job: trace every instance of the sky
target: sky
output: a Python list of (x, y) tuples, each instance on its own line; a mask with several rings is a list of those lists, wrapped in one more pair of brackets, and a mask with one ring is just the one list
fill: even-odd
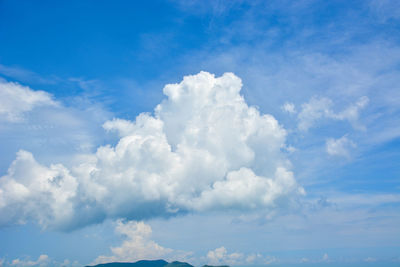
[(197, 267), (206, 264), (240, 266), (400, 266), (400, 2), (395, 0), (327, 1), (318, 0), (280, 1), (179, 1), (91, 1), (87, 0), (57, 1), (0, 0), (0, 266), (80, 266), (114, 261), (131, 262), (143, 259), (185, 260)]

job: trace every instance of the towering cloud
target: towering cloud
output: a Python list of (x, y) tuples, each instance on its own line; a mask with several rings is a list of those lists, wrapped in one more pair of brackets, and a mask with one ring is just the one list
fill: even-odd
[(142, 113), (133, 121), (115, 119), (104, 124), (105, 130), (119, 133), (120, 141), (114, 146), (108, 145), (99, 147), (95, 153), (85, 157), (79, 165), (69, 169), (60, 164), (45, 166), (39, 164), (29, 152), (20, 151), (5, 176), (0, 178), (0, 223), (4, 225), (34, 220), (45, 228), (70, 229), (101, 221), (107, 218), (123, 218), (139, 220), (160, 216), (171, 216), (187, 212), (206, 212), (210, 210), (235, 210), (244, 211), (276, 208), (283, 200), (305, 192), (297, 184), (289, 168), (290, 164), (282, 151), (285, 146), (286, 133), (273, 116), (260, 113), (256, 108), (248, 105), (240, 94), (241, 80), (232, 73), (227, 73), (218, 78), (206, 71), (193, 76), (186, 76), (181, 83), (165, 85), (164, 92), (166, 98), (155, 109), (153, 114)]
[(160, 259), (173, 252), (173, 250), (169, 248), (165, 248), (150, 239), (152, 231), (151, 226), (144, 223), (132, 221), (125, 223), (117, 221), (116, 232), (127, 239), (118, 247), (112, 247), (111, 249), (113, 256), (100, 256), (95, 260), (95, 264), (115, 261), (122, 262), (133, 262), (144, 259)]

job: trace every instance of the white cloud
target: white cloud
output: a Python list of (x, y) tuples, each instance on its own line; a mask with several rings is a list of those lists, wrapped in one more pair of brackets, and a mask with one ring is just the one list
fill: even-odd
[(281, 107), (282, 109), (282, 110), (291, 114), (297, 113), (296, 112), (295, 105), (293, 103), (287, 102)]
[(113, 256), (99, 256), (95, 261), (96, 264), (101, 263), (118, 261), (119, 262), (132, 262), (145, 259), (149, 260), (160, 259), (173, 252), (173, 250), (169, 248), (165, 248), (150, 239), (152, 231), (151, 227), (143, 222), (130, 221), (126, 223), (118, 220), (116, 228), (116, 232), (126, 238), (120, 246), (111, 248)]
[(365, 126), (361, 125), (358, 121), (360, 113), (361, 110), (365, 108), (368, 104), (369, 102), (369, 98), (365, 96), (361, 97), (360, 97), (358, 101), (352, 105), (349, 106), (344, 110), (337, 114), (332, 113), (332, 118), (339, 120), (348, 120), (352, 125), (355, 129), (361, 130), (365, 130)]
[(8, 121), (13, 122), (18, 122), (23, 120), (23, 114), (37, 107), (46, 106), (57, 106), (58, 104), (53, 100), (51, 95), (46, 92), (42, 91), (36, 91), (32, 90), (28, 87), (23, 86), (17, 83), (7, 82), (0, 80), (0, 119), (2, 118)]
[(301, 105), (302, 109), (298, 115), (299, 122), (298, 124), (298, 128), (303, 131), (306, 131), (315, 124), (316, 121), (324, 117), (330, 117), (332, 112), (331, 108), (333, 104), (331, 100), (327, 98), (320, 98), (312, 97), (309, 102)]
[(83, 265), (76, 261), (71, 262), (67, 259), (66, 259), (62, 262), (58, 262), (51, 259), (48, 255), (44, 254), (43, 254), (39, 256), (37, 260), (30, 260), (29, 257), (26, 259), (18, 259), (20, 258), (15, 259), (10, 262), (0, 261), (0, 266), (4, 266), (1, 264), (5, 264), (5, 266), (27, 267), (31, 266), (44, 267), (56, 267), (54, 266), (61, 267), (76, 267), (81, 266)]
[(123, 237), (124, 239), (120, 245), (116, 247), (110, 247), (112, 254), (108, 256), (104, 255), (99, 256), (94, 260), (93, 264), (112, 262), (132, 262), (145, 259), (148, 260), (160, 259), (161, 258), (170, 261), (180, 260), (181, 261), (196, 262), (200, 263), (205, 261), (209, 264), (217, 265), (224, 264), (235, 265), (242, 264), (268, 264), (278, 261), (274, 256), (265, 256), (259, 253), (246, 254), (237, 252), (231, 253), (230, 254), (224, 246), (208, 251), (206, 257), (195, 258), (192, 252), (172, 249), (164, 247), (151, 239), (152, 231), (151, 226), (142, 222), (133, 221), (123, 222), (121, 219), (116, 222), (115, 232)]
[(262, 114), (254, 107), (248, 106), (240, 94), (241, 80), (232, 73), (227, 73), (218, 78), (206, 72), (202, 72), (197, 75), (186, 76), (181, 83), (165, 85), (164, 92), (167, 97), (155, 109), (154, 115), (144, 113), (139, 115), (134, 122), (116, 119), (105, 123), (103, 127), (109, 131), (117, 131), (121, 138), (115, 147), (108, 145), (99, 147), (96, 153), (81, 157), (78, 165), (69, 169), (60, 164), (45, 166), (38, 163), (30, 153), (21, 150), (5, 176), (0, 178), (0, 224), (22, 223), (30, 219), (45, 227), (68, 229), (102, 221), (106, 218), (125, 218), (136, 220), (162, 216), (170, 216), (191, 211), (201, 211), (233, 209), (242, 211), (279, 208), (277, 200), (305, 193), (297, 184), (284, 153), (286, 132), (271, 115)]
[(245, 210), (253, 209), (259, 207), (267, 207), (274, 204), (274, 199), (276, 199), (280, 196), (295, 191), (297, 186), (295, 181), (291, 172), (287, 172), (284, 168), (278, 168), (275, 175), (276, 179), (269, 179), (255, 175), (253, 171), (247, 168), (242, 168), (237, 171), (233, 171), (228, 174), (226, 180), (214, 182), (212, 189), (203, 191), (199, 199), (194, 200), (196, 209), (231, 208), (241, 208)]
[[(106, 120), (110, 118), (110, 114), (99, 105), (78, 97), (74, 99), (74, 106), (65, 106), (62, 102), (52, 99), (51, 95), (43, 91), (36, 91), (18, 84), (10, 82), (0, 81), (0, 145), (2, 152), (2, 159), (0, 162), (0, 176), (6, 172), (9, 165), (15, 158), (15, 153), (21, 149), (34, 153), (36, 158), (48, 165), (51, 163), (61, 161), (65, 164), (71, 164), (72, 156), (78, 153), (93, 153), (94, 149), (100, 144), (105, 142), (106, 134), (101, 125)], [(82, 101), (86, 101), (83, 105)]]
[(135, 125), (130, 121), (125, 120), (121, 119), (114, 119), (110, 121), (106, 121), (103, 125), (103, 128), (107, 131), (117, 131), (120, 137), (128, 136), (129, 135), (135, 132)]
[(355, 148), (356, 144), (345, 136), (342, 137), (338, 139), (336, 139), (330, 138), (326, 140), (326, 151), (329, 155), (336, 156), (349, 157), (350, 155), (349, 149)]
[(337, 113), (333, 111), (333, 103), (331, 99), (324, 97), (318, 98), (313, 96), (308, 102), (301, 105), (301, 110), (298, 115), (298, 129), (302, 131), (306, 131), (310, 128), (314, 126), (316, 122), (322, 119), (330, 119), (343, 121), (345, 120), (349, 121), (352, 126), (356, 129), (364, 131), (365, 127), (359, 123), (359, 119), (360, 111), (365, 108), (369, 101), (368, 97), (363, 96), (355, 103), (349, 106), (340, 112)]
[(261, 254), (257, 254), (253, 253), (253, 254), (248, 255), (245, 260), (247, 263), (252, 263), (259, 257), (261, 257)]
[(10, 167), (7, 175), (0, 178), (0, 208), (1, 212), (0, 221), (1, 224), (7, 224), (10, 220), (19, 223), (24, 223), (26, 219), (30, 218), (42, 225), (46, 226), (51, 223), (62, 224), (62, 221), (73, 215), (73, 204), (71, 200), (76, 194), (78, 184), (75, 178), (71, 176), (68, 170), (61, 165), (52, 165), (48, 168), (37, 163), (30, 152), (23, 151), (19, 151), (16, 159)]
[(242, 253), (234, 253), (228, 254), (226, 248), (222, 246), (222, 247), (217, 248), (214, 250), (208, 252), (207, 254), (207, 258), (209, 262), (209, 264), (217, 265), (224, 264), (229, 264), (234, 265), (239, 263), (243, 260), (244, 256)]
[(40, 255), (38, 259), (36, 261), (26, 260), (15, 259), (11, 262), (11, 266), (23, 267), (32, 266), (41, 266), (39, 267), (45, 266), (49, 266), (50, 260), (48, 256), (49, 255), (42, 254), (44, 255)]
[(274, 256), (264, 256), (259, 253), (252, 253), (247, 255), (242, 253), (236, 252), (232, 253), (228, 253), (227, 249), (223, 246), (219, 247), (214, 250), (210, 250), (207, 255), (208, 264), (215, 265), (235, 265), (254, 264), (258, 264), (262, 265), (269, 264), (276, 262), (277, 260)]

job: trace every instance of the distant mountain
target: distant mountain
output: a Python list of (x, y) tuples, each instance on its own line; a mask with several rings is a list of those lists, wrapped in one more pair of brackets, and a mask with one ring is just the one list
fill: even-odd
[(174, 262), (169, 263), (163, 267), (194, 267), (194, 266), (185, 262), (174, 261)]
[[(141, 260), (133, 263), (121, 262), (117, 262), (100, 264), (92, 266), (84, 266), (87, 267), (194, 267), (193, 265), (189, 264), (189, 263), (176, 261), (169, 263), (163, 260)], [(218, 266), (204, 265), (203, 267), (230, 267), (226, 265)]]
[[(92, 266), (93, 267), (163, 267), (169, 264), (169, 263), (163, 260), (141, 260), (134, 263), (118, 262), (108, 263), (100, 264)], [(88, 267), (92, 267), (90, 266), (85, 266)]]

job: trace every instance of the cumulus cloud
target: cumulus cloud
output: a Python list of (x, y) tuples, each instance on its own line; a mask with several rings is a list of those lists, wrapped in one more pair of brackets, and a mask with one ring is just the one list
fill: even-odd
[(356, 146), (356, 144), (345, 136), (342, 137), (338, 139), (336, 139), (330, 138), (326, 140), (326, 151), (329, 155), (336, 156), (349, 157), (350, 155), (349, 149), (357, 147)]
[[(265, 256), (259, 253), (253, 253), (246, 256), (246, 259), (244, 263), (251, 264), (262, 264), (262, 265), (274, 263), (278, 261), (278, 260), (276, 257), (272, 256)], [(243, 264), (242, 262), (241, 264)]]
[(206, 257), (195, 258), (192, 252), (172, 249), (164, 247), (151, 239), (152, 230), (150, 225), (146, 224), (142, 221), (127, 221), (117, 220), (115, 229), (116, 233), (124, 238), (123, 243), (119, 246), (110, 248), (113, 255), (101, 255), (94, 260), (93, 264), (112, 262), (132, 262), (145, 259), (150, 260), (163, 258), (169, 261), (173, 261), (177, 260), (194, 262), (193, 261), (203, 262), (205, 261), (209, 264), (217, 265), (226, 264), (232, 265), (245, 264), (268, 264), (278, 261), (275, 257), (269, 256), (265, 256), (259, 253), (246, 254), (237, 252), (229, 253), (224, 246), (208, 251)]
[(316, 122), (322, 119), (330, 119), (344, 121), (348, 121), (356, 129), (363, 130), (366, 128), (361, 124), (359, 122), (359, 115), (361, 110), (366, 107), (369, 102), (368, 97), (364, 96), (360, 98), (359, 97), (358, 101), (339, 112), (334, 112), (333, 107), (333, 103), (331, 99), (324, 97), (319, 98), (317, 97), (312, 97), (309, 102), (305, 103), (301, 105), (301, 110), (298, 115), (298, 129), (302, 131), (306, 131), (310, 128), (314, 126)]
[(232, 265), (257, 264), (263, 264), (261, 265), (270, 264), (277, 261), (276, 257), (268, 256), (264, 256), (259, 253), (252, 253), (247, 255), (242, 253), (236, 252), (232, 253), (228, 253), (227, 249), (223, 246), (209, 251), (207, 255), (208, 264), (217, 265), (221, 265), (225, 264)]
[(369, 98), (365, 96), (358, 98), (358, 101), (348, 107), (342, 111), (336, 114), (332, 112), (332, 118), (339, 120), (346, 120), (350, 122), (354, 128), (360, 130), (364, 130), (365, 126), (361, 125), (358, 120), (359, 120), (360, 111), (365, 108), (368, 104), (369, 102)]
[(0, 220), (0, 224), (5, 224), (11, 221), (18, 223), (24, 223), (26, 219), (32, 219), (41, 225), (56, 224), (60, 224), (73, 214), (73, 204), (70, 200), (76, 195), (77, 185), (76, 178), (72, 177), (67, 169), (63, 166), (59, 164), (48, 167), (43, 166), (36, 162), (31, 153), (24, 151), (19, 151), (16, 159), (10, 167), (7, 175), (0, 178), (0, 209), (1, 213)]
[(298, 128), (303, 131), (307, 131), (311, 127), (313, 126), (316, 121), (324, 117), (330, 117), (331, 112), (332, 101), (327, 98), (320, 98), (312, 97), (308, 103), (302, 104), (300, 113), (298, 115), (299, 122), (298, 124)]
[(62, 262), (58, 262), (54, 260), (51, 259), (48, 255), (44, 254), (43, 254), (39, 256), (37, 260), (30, 260), (29, 258), (25, 259), (18, 259), (20, 258), (15, 259), (10, 262), (0, 261), (0, 267), (2, 263), (6, 266), (27, 267), (31, 266), (44, 267), (76, 267), (81, 266), (83, 265), (76, 261), (71, 262), (67, 259), (66, 259)]
[(115, 261), (122, 262), (133, 262), (139, 260), (147, 259), (148, 260), (164, 258), (166, 255), (170, 254), (174, 251), (169, 248), (165, 248), (155, 242), (156, 241), (151, 240), (151, 235), (152, 231), (151, 227), (143, 222), (130, 221), (125, 223), (119, 220), (116, 227), (116, 232), (127, 239), (118, 247), (112, 247), (111, 249), (113, 256), (99, 256), (95, 261), (95, 263), (115, 262)]
[(218, 265), (221, 264), (229, 264), (234, 265), (239, 263), (244, 257), (245, 256), (241, 253), (234, 253), (228, 254), (226, 248), (222, 246), (222, 247), (216, 249), (208, 252), (207, 255), (207, 260), (208, 258), (210, 264)]
[(290, 114), (296, 113), (295, 105), (293, 103), (287, 102), (281, 107), (282, 109), (282, 110), (288, 113), (292, 113)]
[(45, 228), (71, 229), (102, 221), (106, 218), (126, 218), (130, 220), (140, 220), (160, 216), (166, 217), (192, 211), (202, 212), (227, 209), (245, 211), (260, 209), (268, 210), (277, 208), (282, 199), (289, 199), (294, 195), (304, 194), (304, 190), (296, 183), (285, 153), (286, 132), (272, 115), (260, 114), (256, 107), (248, 106), (240, 94), (241, 80), (232, 73), (227, 73), (218, 78), (206, 71), (196, 75), (184, 77), (182, 83), (165, 85), (164, 93), (167, 97), (154, 109), (154, 114), (142, 113), (133, 121), (117, 119), (107, 122), (102, 126), (108, 131), (116, 131), (121, 138), (115, 146), (107, 145), (99, 147), (96, 153), (82, 156), (78, 165), (68, 168), (60, 164), (45, 166), (37, 162), (30, 152), (20, 151), (5, 176), (0, 178), (0, 221), (2, 225), (18, 223), (33, 220)]
[(18, 122), (23, 120), (23, 114), (37, 107), (44, 106), (55, 106), (59, 104), (53, 100), (51, 95), (44, 91), (36, 91), (32, 90), (28, 87), (23, 86), (17, 83), (0, 80), (0, 118), (4, 119), (10, 122)]
[(11, 262), (11, 266), (23, 267), (32, 266), (38, 266), (42, 267), (45, 266), (49, 266), (50, 259), (49, 259), (48, 255), (42, 254), (44, 255), (40, 255), (38, 259), (36, 261), (26, 260), (15, 259)]

